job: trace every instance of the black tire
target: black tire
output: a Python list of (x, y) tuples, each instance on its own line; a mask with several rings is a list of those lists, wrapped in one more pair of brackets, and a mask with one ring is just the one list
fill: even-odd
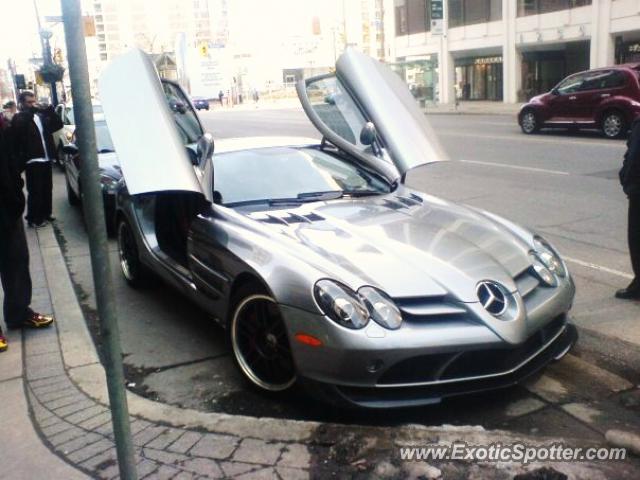
[(128, 284), (134, 288), (145, 288), (149, 283), (149, 272), (140, 260), (136, 243), (131, 226), (125, 219), (120, 219), (117, 228), (117, 240), (121, 271)]
[(65, 179), (68, 203), (72, 206), (79, 206), (80, 204), (80, 199), (73, 190), (70, 184), (67, 176), (65, 174)]
[(233, 296), (229, 324), (229, 336), (234, 360), (238, 368), (250, 385), (262, 392), (277, 394), (292, 390), (297, 380), (297, 374), (285, 325), (276, 302), (264, 288), (254, 283), (241, 286)]
[(617, 110), (610, 110), (603, 114), (601, 122), (601, 130), (605, 137), (612, 139), (621, 138), (626, 133), (627, 127), (627, 123), (623, 114)]
[(540, 123), (536, 114), (532, 109), (527, 109), (521, 113), (520, 120), (520, 126), (523, 133), (528, 134), (533, 134), (539, 132), (540, 128)]

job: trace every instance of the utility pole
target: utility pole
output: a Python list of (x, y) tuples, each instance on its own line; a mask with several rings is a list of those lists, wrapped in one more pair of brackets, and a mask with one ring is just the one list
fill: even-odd
[(102, 335), (104, 341), (103, 350), (110, 407), (120, 473), (120, 477), (125, 480), (136, 480), (137, 476), (123, 373), (122, 356), (116, 310), (115, 295), (109, 258), (103, 201), (99, 179), (99, 172), (96, 143), (85, 42), (82, 21), (80, 0), (61, 0), (72, 94), (74, 99), (74, 111), (76, 123), (77, 143), (83, 162), (80, 174), (83, 187), (83, 209), (87, 225), (89, 240), (93, 278)]

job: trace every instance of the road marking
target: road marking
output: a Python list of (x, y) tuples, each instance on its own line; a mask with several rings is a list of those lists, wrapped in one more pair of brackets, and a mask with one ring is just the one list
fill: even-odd
[(621, 141), (603, 141), (592, 139), (578, 140), (574, 140), (559, 136), (551, 137), (546, 137), (542, 134), (534, 135), (517, 134), (509, 135), (492, 135), (476, 134), (467, 132), (453, 131), (444, 131), (436, 129), (437, 136), (474, 137), (488, 139), (506, 140), (515, 142), (528, 141), (536, 143), (546, 143), (553, 144), (557, 146), (572, 144), (605, 147), (611, 147), (624, 148), (625, 144)]
[(573, 263), (585, 267), (597, 270), (603, 272), (622, 277), (630, 280), (634, 278), (633, 275), (625, 272), (609, 268), (589, 262), (587, 262), (569, 257), (563, 255), (563, 259), (568, 262)]
[(571, 174), (568, 172), (553, 170), (531, 167), (512, 165), (499, 163), (489, 162), (470, 160), (459, 160), (460, 162), (465, 163), (477, 164), (482, 165), (520, 170), (530, 171), (539, 173), (543, 173), (557, 175), (561, 175), (566, 176)]

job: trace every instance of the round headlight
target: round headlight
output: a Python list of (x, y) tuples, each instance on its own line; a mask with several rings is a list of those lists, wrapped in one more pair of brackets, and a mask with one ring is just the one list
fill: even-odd
[(539, 258), (548, 269), (560, 277), (565, 277), (567, 273), (563, 263), (561, 259), (554, 249), (550, 245), (550, 244), (540, 237), (534, 237), (534, 247)]
[(542, 282), (548, 286), (553, 287), (557, 286), (557, 280), (554, 274), (550, 270), (542, 261), (536, 253), (531, 253), (530, 258), (533, 268), (535, 272)]
[(369, 313), (364, 305), (355, 293), (345, 286), (333, 281), (324, 279), (317, 282), (314, 289), (315, 298), (322, 311), (330, 318), (337, 323), (345, 327), (353, 329), (360, 329), (366, 326), (369, 321)]
[(359, 289), (358, 293), (362, 298), (372, 318), (375, 322), (388, 329), (394, 330), (400, 328), (402, 321), (402, 316), (400, 311), (393, 301), (387, 295), (372, 287), (367, 286)]

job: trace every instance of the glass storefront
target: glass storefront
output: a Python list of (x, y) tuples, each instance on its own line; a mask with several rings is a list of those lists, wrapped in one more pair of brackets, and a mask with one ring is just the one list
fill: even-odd
[(390, 65), (393, 70), (406, 82), (410, 90), (420, 105), (424, 107), (426, 103), (438, 102), (438, 64), (436, 55), (432, 55), (424, 59), (403, 61), (396, 63)]
[(455, 60), (455, 82), (456, 98), (463, 100), (482, 100), (501, 101), (503, 98), (503, 65), (501, 56), (495, 56), (491, 57), (483, 57), (459, 59)]
[(570, 74), (589, 69), (590, 42), (571, 42), (555, 50), (522, 52), (521, 89), (518, 93), (518, 101), (527, 101), (534, 96), (549, 91), (563, 79)]

